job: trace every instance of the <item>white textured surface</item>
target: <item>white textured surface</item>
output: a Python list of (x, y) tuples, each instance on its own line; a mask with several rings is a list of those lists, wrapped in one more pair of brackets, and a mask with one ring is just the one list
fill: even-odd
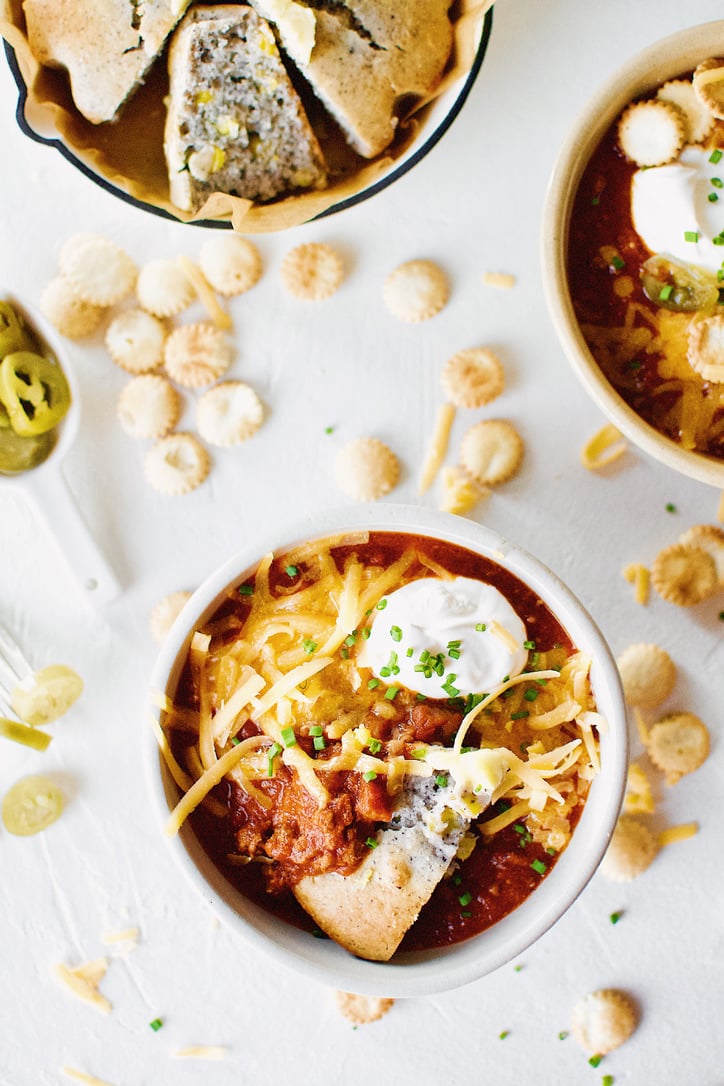
[[(142, 481), (143, 444), (126, 437), (115, 419), (115, 399), (126, 378), (108, 360), (98, 341), (71, 350), (85, 400), (81, 433), (66, 463), (69, 482), (90, 525), (125, 585), (122, 597), (99, 615), (87, 610), (43, 530), (18, 495), (0, 491), (0, 620), (12, 627), (37, 666), (62, 659), (85, 676), (87, 691), (43, 756), (4, 743), (0, 755), (0, 792), (25, 772), (58, 774), (71, 800), (62, 819), (44, 835), (24, 840), (0, 834), (0, 947), (2, 954), (0, 1084), (42, 1086), (60, 1081), (59, 1067), (73, 1065), (118, 1086), (157, 1083), (276, 1083), (291, 1072), (298, 1086), (340, 1081), (355, 1086), (381, 1077), (402, 1082), (597, 1083), (605, 1072), (621, 1083), (722, 1086), (721, 1028), (724, 868), (720, 861), (723, 781), (721, 741), (724, 658), (719, 601), (687, 613), (654, 597), (647, 609), (636, 605), (619, 571), (632, 560), (646, 563), (690, 524), (714, 521), (719, 495), (632, 452), (607, 477), (588, 474), (579, 466), (579, 448), (603, 420), (570, 373), (545, 312), (538, 262), (538, 221), (555, 152), (583, 103), (624, 58), (679, 27), (721, 16), (718, 0), (605, 0), (500, 0), (485, 64), (467, 106), (443, 141), (413, 173), (365, 205), (287, 234), (258, 238), (266, 273), (254, 291), (232, 303), (238, 353), (231, 374), (254, 385), (268, 408), (268, 421), (251, 443), (217, 454), (209, 481), (191, 496), (163, 499)], [(568, 914), (522, 960), (461, 991), (398, 1004), (383, 1021), (356, 1031), (338, 1015), (329, 992), (265, 961), (218, 926), (172, 864), (151, 822), (140, 757), (145, 684), (154, 656), (147, 615), (162, 594), (193, 586), (263, 523), (265, 532), (310, 512), (344, 504), (332, 481), (331, 458), (345, 441), (368, 432), (388, 442), (404, 463), (403, 479), (390, 500), (416, 502), (416, 476), (440, 398), (439, 371), (452, 352), (481, 342), (495, 347), (505, 364), (509, 387), (492, 409), (458, 415), (452, 448), (472, 421), (500, 413), (518, 425), (528, 447), (524, 470), (480, 508), (479, 519), (535, 553), (562, 576), (592, 612), (616, 653), (637, 639), (659, 641), (680, 667), (671, 707), (697, 711), (712, 729), (713, 753), (701, 771), (670, 789), (659, 788), (656, 824), (700, 820), (699, 837), (668, 848), (641, 879), (622, 887), (597, 876)], [(155, 219), (108, 197), (52, 151), (35, 145), (14, 127), (14, 82), (0, 66), (0, 134), (3, 150), (0, 280), (37, 302), (66, 236), (81, 229), (102, 232), (122, 243), (136, 260), (199, 251), (204, 231)], [(592, 989), (622, 986), (639, 1002), (642, 1018), (635, 1036), (594, 1071), (573, 1039), (558, 1041), (577, 999)], [(381, 284), (395, 264), (417, 257), (437, 259), (451, 276), (451, 303), (426, 325), (401, 326), (381, 306)], [(325, 240), (343, 252), (350, 273), (336, 297), (314, 306), (284, 296), (278, 282), (279, 263), (293, 243)], [(138, 949), (112, 962), (102, 988), (115, 1007), (107, 1018), (67, 996), (48, 975), (53, 962), (77, 963), (105, 952), (102, 934), (132, 925), (142, 930)], [(224, 1064), (172, 1061), (170, 1051), (194, 1043), (227, 1045)], [(481, 287), (483, 271), (511, 271), (518, 284), (507, 294)], [(147, 1026), (158, 1015), (167, 1023), (156, 1035)]]

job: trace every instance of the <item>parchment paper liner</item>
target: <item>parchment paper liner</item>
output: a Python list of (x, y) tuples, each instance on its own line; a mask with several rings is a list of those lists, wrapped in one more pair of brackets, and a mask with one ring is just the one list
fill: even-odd
[(0, 33), (14, 50), (18, 66), (27, 89), (25, 117), (28, 124), (41, 138), (59, 138), (76, 157), (111, 184), (141, 202), (164, 211), (182, 222), (197, 220), (230, 222), (234, 229), (247, 233), (273, 232), (300, 225), (377, 182), (388, 173), (424, 130), (426, 106), (470, 71), (480, 42), (485, 14), (492, 5), (492, 0), (457, 0), (451, 12), (455, 33), (453, 52), (439, 88), (424, 102), (417, 103), (413, 114), (399, 124), (395, 140), (383, 155), (369, 162), (350, 152), (336, 163), (340, 140), (323, 147), (331, 165), (351, 166), (351, 172), (322, 191), (293, 196), (268, 205), (255, 205), (251, 201), (216, 192), (195, 215), (183, 212), (170, 202), (163, 150), (164, 98), (167, 88), (165, 55), (154, 63), (143, 86), (130, 99), (116, 122), (93, 126), (74, 108), (65, 72), (39, 65), (28, 44), (21, 0), (0, 0)]

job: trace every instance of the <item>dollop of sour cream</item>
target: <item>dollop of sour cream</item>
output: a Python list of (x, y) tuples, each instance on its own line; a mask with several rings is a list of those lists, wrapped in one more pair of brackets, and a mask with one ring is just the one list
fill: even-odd
[(368, 640), (363, 643), (359, 658), (360, 665), (371, 668), (375, 676), (390, 686), (402, 686), (431, 698), (439, 699), (489, 692), (508, 676), (513, 677), (524, 669), (528, 656), (526, 627), (507, 599), (492, 585), (471, 578), (457, 577), (452, 579), (426, 578), (413, 581), (383, 598), (375, 611)]
[[(652, 253), (667, 254), (683, 262), (707, 269), (714, 273), (721, 268), (724, 260), (724, 245), (715, 245), (713, 240), (724, 230), (724, 191), (720, 183), (724, 180), (724, 159), (719, 163), (709, 161), (713, 152), (694, 146), (687, 146), (676, 161), (667, 165), (638, 170), (632, 178), (631, 201), (632, 219), (637, 232)], [(718, 200), (709, 200), (710, 195), (716, 195)]]

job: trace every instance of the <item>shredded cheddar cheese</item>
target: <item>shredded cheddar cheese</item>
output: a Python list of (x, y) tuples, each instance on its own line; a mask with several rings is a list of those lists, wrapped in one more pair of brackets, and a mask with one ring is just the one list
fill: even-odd
[(647, 567), (639, 563), (633, 563), (624, 568), (623, 575), (627, 582), (634, 585), (634, 597), (636, 602), (643, 605), (648, 604), (650, 593), (650, 573)]
[(694, 822), (669, 827), (658, 834), (658, 844), (663, 847), (669, 844), (689, 839), (697, 834), (699, 828), (698, 823)]
[(417, 491), (421, 495), (427, 491), (434, 480), (442, 464), (447, 452), (452, 425), (455, 417), (455, 406), (450, 403), (442, 403), (439, 409), (429, 448), (422, 469)]
[(627, 448), (626, 442), (619, 430), (612, 424), (607, 424), (598, 431), (584, 446), (581, 452), (581, 461), (584, 467), (591, 471), (596, 471), (606, 466), (622, 456)]

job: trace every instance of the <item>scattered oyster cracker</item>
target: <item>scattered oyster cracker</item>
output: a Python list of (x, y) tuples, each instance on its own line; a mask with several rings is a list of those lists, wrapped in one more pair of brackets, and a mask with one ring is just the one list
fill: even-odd
[(144, 462), (144, 473), (149, 484), (160, 493), (170, 496), (180, 496), (197, 488), (207, 477), (210, 467), (208, 452), (193, 433), (174, 433), (161, 439), (147, 451)]
[(248, 239), (232, 232), (215, 235), (204, 242), (199, 253), (199, 265), (203, 274), (213, 289), (224, 296), (235, 296), (246, 292), (258, 282), (262, 272), (262, 262), (259, 250), (255, 244)]
[(160, 367), (164, 360), (164, 346), (166, 339), (166, 328), (159, 319), (141, 309), (129, 309), (115, 316), (106, 330), (105, 344), (113, 362), (128, 373), (139, 374), (150, 372)]
[(70, 339), (79, 339), (89, 335), (98, 327), (105, 312), (105, 307), (93, 305), (81, 299), (69, 281), (62, 276), (57, 276), (47, 283), (40, 297), (39, 308), (52, 325), (64, 336)]
[(724, 316), (709, 316), (697, 321), (693, 321), (689, 327), (687, 359), (692, 368), (699, 373), (704, 380), (716, 384), (724, 384)]
[(714, 118), (711, 112), (698, 96), (691, 80), (679, 80), (666, 81), (657, 92), (657, 98), (672, 103), (681, 111), (685, 119), (685, 143), (701, 143), (710, 133), (714, 124)]
[(441, 374), (441, 382), (444, 394), (448, 400), (458, 408), (479, 408), (490, 402), (503, 392), (505, 382), (504, 369), (498, 357), (491, 349), (483, 347), (475, 347), (459, 351), (446, 362)]
[(648, 731), (646, 746), (650, 758), (654, 765), (663, 772), (667, 785), (673, 785), (683, 776), (694, 771), (702, 765), (709, 755), (710, 747), (710, 739), (707, 727), (695, 714), (685, 712), (667, 715), (653, 724)]
[(122, 427), (132, 438), (160, 438), (170, 433), (178, 422), (181, 410), (181, 399), (176, 389), (165, 377), (155, 374), (146, 374), (134, 378), (125, 385), (120, 394), (117, 405), (117, 414)]
[(678, 606), (692, 606), (708, 598), (716, 591), (718, 584), (717, 572), (714, 560), (706, 550), (689, 543), (676, 543), (665, 548), (656, 555), (651, 567), (651, 582), (656, 592), (665, 600)]
[(724, 61), (719, 58), (708, 58), (697, 66), (693, 74), (692, 81), (695, 92), (702, 102), (712, 113), (718, 119), (724, 119)]
[(263, 422), (264, 410), (261, 401), (254, 390), (249, 385), (239, 381), (226, 381), (216, 385), (201, 395), (196, 406), (196, 425), (200, 436), (210, 444), (220, 447), (230, 447), (246, 441), (256, 433)]
[(385, 306), (392, 315), (405, 322), (416, 323), (429, 319), (438, 313), (448, 301), (449, 289), (447, 278), (441, 268), (434, 261), (420, 259), (404, 263), (395, 268), (386, 278), (383, 288), (383, 298)]
[(663, 165), (674, 160), (685, 144), (685, 119), (679, 108), (671, 103), (660, 99), (648, 99), (632, 103), (625, 109), (619, 120), (617, 131), (619, 145), (626, 157), (640, 167)]
[(355, 994), (337, 990), (334, 994), (336, 1004), (340, 1012), (344, 1017), (355, 1025), (367, 1024), (379, 1020), (390, 1010), (394, 1003), (392, 998), (377, 997)]
[(719, 586), (724, 588), (724, 530), (715, 525), (695, 525), (682, 534), (679, 538), (680, 543), (693, 545), (707, 552), (713, 560), (716, 568)]
[(195, 296), (194, 287), (181, 266), (174, 259), (159, 258), (148, 261), (141, 267), (136, 285), (136, 295), (142, 308), (158, 318), (169, 318), (177, 315), (190, 305)]
[(168, 594), (158, 601), (153, 608), (149, 617), (149, 627), (152, 637), (157, 644), (162, 644), (176, 619), (185, 605), (191, 597), (192, 592), (180, 590)]
[(59, 265), (62, 275), (71, 283), (81, 299), (90, 304), (108, 307), (122, 300), (134, 287), (137, 276), (136, 265), (125, 251), (109, 239), (97, 234), (77, 234), (68, 238), (62, 247), (59, 256)]
[(633, 1033), (636, 1028), (638, 1016), (632, 1000), (624, 992), (614, 989), (603, 989), (590, 993), (577, 1003), (573, 1011), (571, 1021), (571, 1034), (588, 1053), (602, 1056), (607, 1054), (621, 1046)]
[(291, 295), (300, 300), (319, 301), (329, 298), (339, 289), (344, 277), (344, 266), (341, 256), (329, 245), (317, 242), (310, 242), (295, 247), (284, 257), (280, 269), (280, 278), (282, 285)]
[(677, 674), (675, 664), (667, 652), (658, 645), (650, 643), (637, 643), (628, 647), (617, 659), (617, 665), (622, 682), (625, 698), (629, 705), (650, 708), (660, 705), (673, 691)]
[(648, 868), (659, 851), (658, 843), (653, 833), (641, 821), (625, 815), (619, 818), (600, 866), (601, 874), (616, 882), (627, 882), (635, 878)]
[(350, 442), (339, 451), (336, 458), (334, 472), (337, 485), (346, 495), (359, 501), (374, 501), (389, 493), (398, 482), (400, 473), (399, 461), (390, 448), (378, 439), (371, 437), (361, 437)]
[(461, 459), (462, 465), (476, 481), (484, 485), (492, 486), (508, 481), (517, 473), (522, 462), (524, 448), (522, 439), (513, 425), (508, 420), (492, 419), (479, 422), (472, 426), (463, 437), (461, 448)]
[(225, 373), (232, 361), (232, 350), (226, 335), (211, 323), (203, 321), (180, 326), (173, 331), (166, 340), (164, 351), (164, 362), (166, 371), (171, 379), (186, 388), (200, 388), (211, 384)]

